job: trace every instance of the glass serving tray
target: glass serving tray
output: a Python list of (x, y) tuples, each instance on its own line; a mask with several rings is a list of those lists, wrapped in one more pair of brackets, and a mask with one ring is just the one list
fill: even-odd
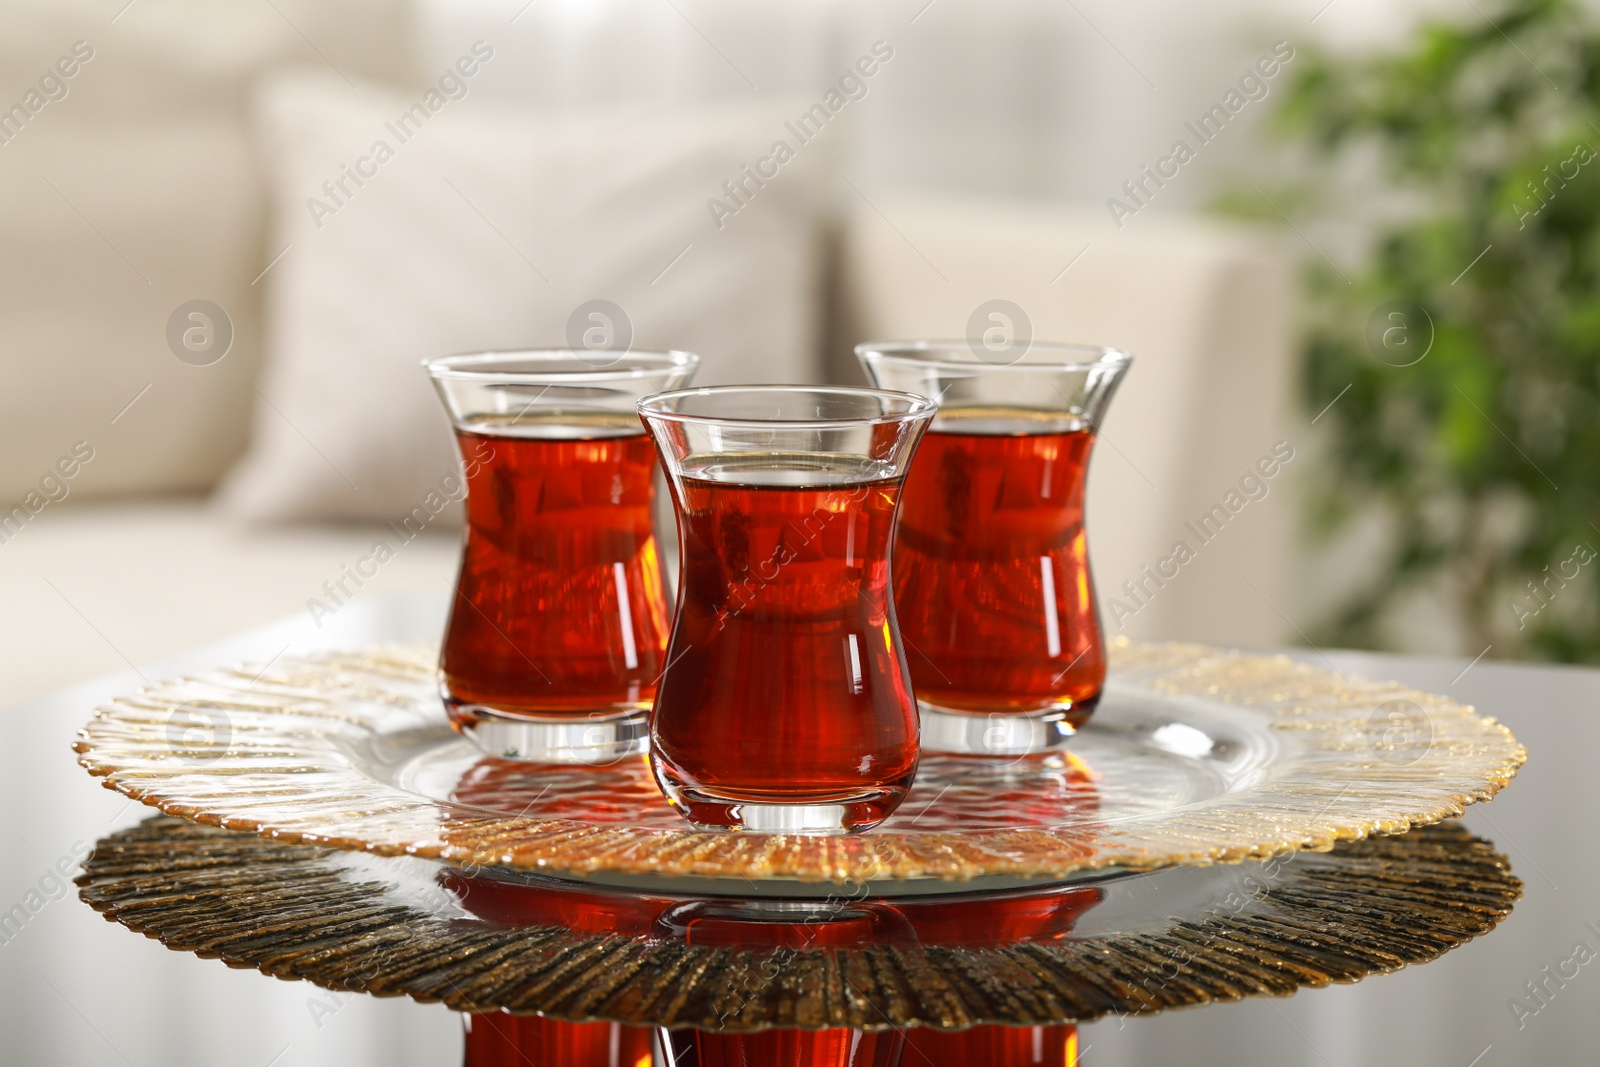
[(1446, 698), (1266, 657), (1180, 644), (1122, 643), (1110, 646), (1112, 677), (1098, 711), (1062, 759), (924, 758), (912, 791), (897, 813), (874, 831), (854, 837), (702, 832), (681, 821), (658, 792), (642, 757), (603, 767), (539, 765), (484, 757), (450, 729), (436, 693), (433, 648), (379, 647), (243, 666), (151, 686), (100, 708), (74, 744), (82, 765), (111, 788), (178, 817), (294, 843), (445, 860), (459, 866), (521, 868), (640, 890), (825, 898), (844, 884), (882, 896), (1008, 888), (1098, 878), (1114, 872), (1265, 858), (1433, 823), (1495, 796), (1527, 757), (1506, 727)]

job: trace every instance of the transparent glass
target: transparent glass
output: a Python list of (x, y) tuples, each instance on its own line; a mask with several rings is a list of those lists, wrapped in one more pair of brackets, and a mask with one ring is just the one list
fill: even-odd
[(1107, 406), (1131, 360), (1113, 349), (1034, 343), (1002, 364), (988, 351), (960, 340), (860, 344), (855, 351), (876, 386), (932, 397), (940, 407), (906, 480), (893, 557), (895, 598), (921, 711), (923, 749), (936, 753), (1028, 756), (1057, 750), (1091, 716), (1104, 684), (1107, 661), (1084, 538), (1084, 494), (1091, 449)]
[(900, 489), (913, 452), (935, 409), (925, 398), (878, 390), (774, 386), (709, 388), (664, 394), (638, 404), (667, 471), (677, 515), (681, 558), (677, 615), (651, 722), (651, 767), (665, 795), (681, 813), (700, 828), (817, 833), (867, 830), (892, 813), (913, 781), (919, 752), (917, 712), (894, 613), (888, 555)]
[(670, 619), (652, 518), (657, 462), (635, 406), (640, 397), (686, 383), (699, 361), (689, 352), (626, 353), (544, 350), (473, 354), (428, 360), (424, 364), (452, 420), (464, 469), (466, 522), (460, 571), (440, 657), (441, 692), (453, 724), (492, 756), (558, 762), (605, 762), (644, 751), (649, 710), (661, 669)]

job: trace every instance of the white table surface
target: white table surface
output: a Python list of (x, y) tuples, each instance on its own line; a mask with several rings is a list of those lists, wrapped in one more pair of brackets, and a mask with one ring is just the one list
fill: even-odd
[[(1130, 1067), (1137, 1064), (1458, 1067), (1600, 1063), (1600, 853), (1594, 846), (1600, 799), (1594, 762), (1600, 751), (1600, 670), (1331, 652), (1326, 658), (1344, 672), (1393, 679), (1467, 702), (1507, 723), (1532, 753), (1527, 768), (1491, 807), (1470, 808), (1466, 824), (1508, 854), (1527, 891), (1503, 927), (1431, 964), (1347, 986), (1138, 1019), (1101, 1021), (1083, 1030), (1084, 1067)], [(0, 714), (9, 743), (0, 746), (0, 788), (9, 817), (0, 833), (0, 916), (18, 904), (44, 902), (19, 930), (0, 927), (0, 1064), (274, 1067), (436, 1067), (460, 1063), (457, 1021), (442, 1007), (333, 994), (175, 953), (100, 918), (51, 872), (100, 837), (145, 818), (149, 811), (97, 786), (74, 762), (69, 743), (96, 703), (141, 684), (132, 669)], [(443, 600), (415, 596), (357, 600), (318, 630), (303, 616), (142, 669), (151, 680), (240, 660), (265, 661), (280, 653), (383, 640), (435, 640), (443, 617)], [(1584, 966), (1570, 963), (1580, 943), (1596, 954)], [(1528, 995), (1529, 982), (1544, 984), (1543, 1004)], [(1321, 654), (1296, 652), (1299, 658), (1326, 666)], [(1520, 1020), (1510, 1005), (1517, 998), (1526, 1006)]]

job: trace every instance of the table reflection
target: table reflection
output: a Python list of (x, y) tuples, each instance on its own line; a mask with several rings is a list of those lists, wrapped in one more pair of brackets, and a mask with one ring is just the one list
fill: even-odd
[[(932, 756), (921, 760), (915, 786), (897, 812), (881, 826), (881, 833), (922, 833), (1043, 828), (1066, 831), (1091, 845), (1099, 823), (1108, 815), (1124, 818), (1149, 813), (1153, 804), (1170, 804), (1191, 798), (1182, 789), (1166, 790), (1155, 780), (1142, 789), (1128, 784), (1121, 751), (1108, 751), (1093, 765), (1071, 752), (1047, 757), (970, 758)], [(455, 776), (447, 800), (466, 812), (532, 819), (557, 819), (590, 825), (685, 831), (689, 826), (669, 805), (651, 777), (645, 758), (628, 757), (603, 766), (539, 763), (482, 757)], [(1107, 796), (1101, 764), (1116, 770), (1118, 785)]]
[(741, 1036), (688, 1030), (664, 1032), (612, 1023), (570, 1023), (537, 1017), (498, 1013), (468, 1016), (466, 1022), (466, 1067), (885, 1067), (925, 1065), (937, 1067), (1076, 1067), (1078, 1060), (1077, 1030), (1074, 1026), (978, 1027), (950, 1034), (925, 1030), (866, 1032), (844, 1029), (813, 1031), (779, 1029)]
[(831, 886), (820, 899), (762, 899), (742, 892), (629, 891), (511, 869), (459, 870), (407, 857), (384, 858), (299, 846), (158, 817), (100, 840), (78, 881), (82, 899), (109, 918), (177, 949), (337, 990), (446, 1003), (472, 1018), (468, 1063), (546, 1065), (727, 1063), (755, 1067), (888, 1063), (1067, 1064), (1076, 1056), (1067, 1022), (1288, 993), (1423, 963), (1494, 928), (1520, 896), (1521, 884), (1495, 847), (1454, 823), (1236, 866), (1182, 867), (1073, 885), (931, 896), (869, 896), (872, 887)]
[[(818, 995), (797, 1008), (795, 1026), (744, 1033), (681, 1029), (656, 1031), (610, 1023), (576, 1023), (499, 1013), (468, 1016), (466, 1067), (897, 1067), (902, 1063), (949, 1067), (1071, 1066), (1077, 1062), (1076, 1030), (1073, 1026), (978, 1027), (957, 1031), (898, 1026), (887, 1016), (884, 1029), (871, 1031), (827, 1026), (832, 1001), (852, 997), (852, 967), (874, 966), (915, 968), (924, 952), (1062, 940), (1103, 895), (1096, 886), (1061, 887), (988, 895), (960, 894), (889, 900), (841, 891), (822, 899), (799, 901), (633, 894), (494, 871), (475, 873), (441, 871), (441, 884), (476, 918), (501, 925), (558, 926), (582, 933), (636, 937), (726, 951), (717, 958), (729, 972), (723, 1014), (734, 1026), (752, 998), (762, 995), (772, 979), (791, 969), (828, 970)], [(657, 993), (670, 999), (671, 987)]]

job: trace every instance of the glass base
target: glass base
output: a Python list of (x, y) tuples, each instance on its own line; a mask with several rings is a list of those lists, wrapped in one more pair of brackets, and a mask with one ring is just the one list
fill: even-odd
[(820, 835), (860, 833), (875, 827), (893, 812), (905, 795), (906, 788), (883, 788), (852, 797), (814, 802), (771, 803), (715, 796), (685, 785), (657, 768), (657, 781), (670, 802), (686, 820), (702, 830), (736, 831), (740, 830), (763, 833)]
[(460, 732), (485, 754), (502, 759), (550, 763), (609, 764), (645, 752), (649, 742), (648, 712), (636, 709), (614, 714), (559, 718), (507, 713), (479, 705), (463, 705), (451, 711)]
[(945, 708), (919, 699), (921, 718), (921, 751), (925, 754), (1013, 758), (1059, 754), (1069, 740), (1089, 718), (1096, 702), (1065, 703), (1026, 712), (960, 710)]

